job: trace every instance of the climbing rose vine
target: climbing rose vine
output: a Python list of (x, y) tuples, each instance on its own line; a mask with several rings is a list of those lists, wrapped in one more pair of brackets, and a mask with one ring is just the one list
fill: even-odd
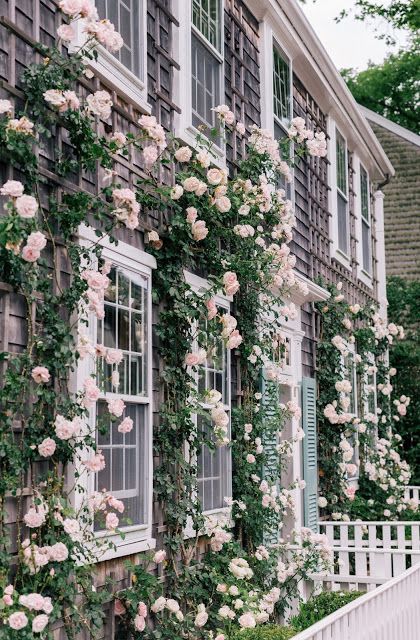
[[(154, 443), (160, 462), (153, 481), (166, 523), (164, 547), (132, 569), (132, 588), (118, 594), (114, 604), (122, 633), (153, 635), (156, 627), (160, 638), (225, 636), (233, 625), (252, 627), (285, 612), (299, 580), (328, 567), (330, 557), (325, 538), (304, 529), (294, 532), (291, 540), (268, 550), (263, 543), (266, 530), (281, 530), (283, 517), (294, 510), (294, 494), (304, 486), (297, 478), (290, 487), (279, 489), (277, 479), (303, 434), (299, 429), (291, 441), (278, 441), (276, 462), (267, 467), (266, 443), (279, 437), (284, 420), (301, 415), (297, 404), (278, 405), (277, 398), (285, 342), (281, 322), (296, 312), (288, 296), (305, 289), (294, 276), (295, 261), (288, 248), (295, 222), (290, 201), (277, 183), (291, 180), (290, 146), (298, 157), (326, 155), (324, 134), (308, 130), (302, 118), (293, 119), (282, 149), (267, 131), (253, 127), (247, 140), (247, 154), (233, 177), (226, 167), (215, 166), (212, 139), (199, 134), (194, 149), (168, 137), (153, 116), (140, 116), (135, 133), (101, 133), (100, 121), (109, 119), (114, 105), (106, 90), (80, 92), (79, 78), (91, 79), (87, 63), (96, 57), (98, 43), (115, 53), (123, 43), (109, 20), (100, 20), (91, 0), (61, 0), (59, 7), (66, 20), (57, 31), (57, 46), (50, 49), (38, 45), (44, 59), (23, 72), (24, 110), (6, 100), (0, 100), (0, 141), (10, 167), (19, 167), (19, 181), (11, 178), (0, 187), (6, 211), (0, 222), (1, 279), (26, 307), (27, 347), (20, 353), (2, 353), (5, 372), (1, 396), (1, 517), (0, 583), (2, 590), (0, 638), (44, 638), (55, 621), (62, 620), (70, 639), (85, 627), (94, 636), (101, 628), (104, 602), (112, 597), (107, 589), (97, 591), (92, 580), (93, 565), (112, 549), (128, 523), (123, 502), (105, 490), (88, 492), (89, 480), (107, 464), (95, 434), (106, 433), (111, 422), (120, 434), (129, 433), (135, 427), (119, 394), (122, 351), (91, 342), (89, 329), (104, 318), (104, 299), (111, 282), (112, 263), (102, 256), (103, 242), (117, 243), (118, 228), (132, 232), (143, 223), (148, 250), (155, 255), (158, 267), (153, 279), (153, 296), (161, 311), (157, 327), (164, 399)], [(196, 459), (202, 446), (231, 448), (235, 468), (233, 496), (227, 496), (224, 520), (204, 517), (198, 497)], [(66, 190), (59, 196), (49, 189), (35, 148), (43, 146), (57, 126), (67, 130), (68, 150), (57, 156), (56, 173), (64, 178), (99, 169), (102, 182), (99, 194)], [(222, 393), (214, 388), (200, 393), (196, 384), (204, 363), (217, 349), (233, 354), (241, 373), (242, 395), (229, 414)], [(134, 151), (141, 154), (145, 177), (129, 187), (118, 182), (113, 160)], [(246, 128), (225, 105), (216, 106), (219, 139), (246, 135)], [(62, 44), (73, 41), (77, 24), (81, 25), (85, 44), (72, 56), (62, 54)], [(207, 286), (195, 289), (186, 282), (184, 269), (207, 273)], [(78, 242), (79, 225), (92, 226), (97, 239), (88, 244)], [(147, 212), (161, 210), (164, 223), (161, 228), (147, 228)], [(161, 182), (162, 167), (176, 165), (175, 180), (169, 187)], [(89, 414), (104, 394), (106, 407), (93, 426)], [(82, 364), (89, 373), (72, 394), (75, 371)], [(17, 531), (10, 531), (5, 522), (10, 508), (15, 509)], [(203, 560), (196, 553), (204, 535), (210, 547)], [(219, 292), (232, 301), (229, 312), (217, 303)], [(150, 571), (158, 565), (163, 567), (163, 583)], [(197, 428), (197, 415), (209, 429)], [(110, 534), (98, 537), (95, 528)]]

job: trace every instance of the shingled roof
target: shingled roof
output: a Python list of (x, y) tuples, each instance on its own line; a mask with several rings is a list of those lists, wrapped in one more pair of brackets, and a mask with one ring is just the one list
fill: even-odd
[(420, 279), (420, 136), (361, 106), (362, 111), (370, 124), (395, 170), (395, 175), (383, 189), (385, 195), (384, 204), (386, 259), (386, 267), (387, 275), (401, 276), (407, 279)]

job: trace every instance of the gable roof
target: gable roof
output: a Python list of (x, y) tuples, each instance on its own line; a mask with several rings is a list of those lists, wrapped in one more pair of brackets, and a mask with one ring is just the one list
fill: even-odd
[(372, 122), (382, 127), (413, 144), (420, 147), (420, 136), (377, 113), (361, 105), (358, 106), (368, 121)]

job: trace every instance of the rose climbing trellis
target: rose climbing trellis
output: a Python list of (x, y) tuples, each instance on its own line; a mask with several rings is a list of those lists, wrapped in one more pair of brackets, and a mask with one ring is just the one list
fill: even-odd
[[(148, 243), (158, 262), (153, 293), (161, 308), (158, 328), (165, 394), (154, 445), (161, 461), (153, 480), (167, 523), (166, 547), (134, 569), (134, 588), (120, 594), (116, 609), (121, 618), (121, 629), (153, 635), (153, 625), (145, 625), (152, 613), (161, 626), (161, 637), (208, 637), (213, 631), (227, 632), (232, 624), (250, 626), (267, 621), (272, 613), (284, 611), (299, 580), (330, 560), (324, 539), (304, 530), (297, 534), (301, 548), (291, 551), (286, 545), (274, 554), (261, 547), (262, 532), (293, 508), (290, 488), (277, 491), (277, 478), (284, 459), (263, 479), (260, 474), (265, 455), (262, 443), (266, 436), (276, 437), (284, 418), (300, 411), (294, 403), (273, 410), (280, 367), (271, 354), (282, 345), (281, 320), (293, 311), (280, 300), (296, 286), (289, 247), (294, 221), (291, 204), (276, 186), (278, 171), (289, 180), (290, 169), (270, 134), (254, 127), (248, 139), (249, 153), (233, 179), (226, 170), (212, 167), (212, 144), (201, 135), (194, 150), (169, 139), (153, 116), (140, 116), (137, 134), (98, 135), (95, 123), (110, 116), (113, 101), (105, 90), (80, 98), (76, 83), (100, 44), (115, 52), (123, 42), (109, 21), (100, 21), (90, 0), (62, 0), (59, 4), (67, 22), (58, 29), (58, 48), (40, 48), (44, 61), (30, 66), (23, 75), (24, 109), (14, 115), (12, 102), (0, 100), (0, 136), (8, 163), (21, 171), (22, 181), (9, 179), (0, 190), (6, 201), (6, 216), (0, 221), (1, 279), (26, 300), (28, 342), (21, 354), (2, 354), (7, 363), (1, 395), (3, 410), (0, 417), (2, 455), (0, 488), (3, 522), (6, 496), (15, 496), (18, 527), (16, 561), (10, 566), (7, 531), (2, 529), (0, 562), (3, 592), (0, 637), (44, 637), (53, 621), (62, 620), (70, 638), (83, 628), (93, 635), (100, 628), (106, 591), (97, 592), (92, 583), (92, 565), (113, 542), (93, 535), (94, 518), (112, 533), (124, 526), (124, 504), (107, 492), (83, 493), (83, 476), (102, 470), (105, 462), (88, 421), (89, 411), (98, 400), (104, 383), (102, 362), (112, 369), (107, 382), (118, 392), (121, 351), (90, 344), (82, 325), (104, 317), (104, 293), (109, 284), (110, 263), (102, 258), (101, 244), (119, 225), (134, 231), (143, 210), (171, 210), (169, 226), (148, 232)], [(197, 431), (192, 415), (204, 411), (193, 377), (215, 339), (239, 354), (244, 399), (232, 416), (232, 448), (236, 471), (231, 518), (225, 525), (205, 520), (197, 496), (195, 455), (185, 458), (185, 442), (193, 453), (204, 443), (211, 447), (229, 444), (228, 419), (216, 391), (206, 394), (214, 434), (210, 438)], [(103, 169), (106, 181), (98, 196), (81, 191), (41, 203), (37, 148), (56, 125), (66, 128), (72, 148), (68, 156), (59, 158), (58, 173)], [(146, 176), (133, 190), (119, 185), (113, 171), (113, 155), (127, 154), (130, 146), (142, 153)], [(301, 118), (294, 119), (288, 133), (299, 154), (326, 155), (325, 136), (307, 130)], [(111, 419), (124, 434), (134, 427), (121, 398), (107, 401), (107, 414), (95, 427), (104, 430)], [(93, 358), (98, 373), (87, 377), (76, 395), (69, 394), (69, 378), (79, 359)], [(224, 104), (216, 109), (222, 133), (244, 135), (244, 128)], [(32, 504), (25, 508), (26, 470), (42, 458), (49, 468), (32, 484)], [(208, 272), (209, 290), (196, 292), (184, 281), (184, 268)], [(73, 40), (75, 21), (83, 21), (86, 43), (71, 57), (62, 52), (62, 44)], [(176, 161), (176, 184), (171, 188), (158, 183), (158, 166)], [(219, 311), (213, 296), (220, 290), (234, 297), (235, 316)], [(78, 230), (81, 223), (94, 226), (98, 239), (89, 246), (78, 243)], [(65, 252), (72, 278), (64, 288), (58, 269), (58, 247)], [(206, 532), (212, 549), (200, 564), (196, 558), (198, 539)], [(166, 562), (164, 585), (148, 571), (148, 562)], [(76, 485), (68, 487), (65, 469), (73, 468)], [(260, 368), (266, 369), (266, 392), (260, 392)], [(186, 520), (191, 519), (195, 535), (185, 540)], [(75, 509), (72, 491), (82, 493)], [(206, 330), (191, 330), (205, 320)], [(264, 410), (271, 398), (270, 418)], [(270, 322), (263, 322), (270, 307)], [(245, 587), (252, 576), (252, 589)]]

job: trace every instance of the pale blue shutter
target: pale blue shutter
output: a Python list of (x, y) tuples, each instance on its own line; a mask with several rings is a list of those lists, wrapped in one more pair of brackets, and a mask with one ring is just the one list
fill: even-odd
[[(262, 443), (264, 447), (265, 459), (265, 463), (263, 469), (263, 478), (272, 481), (276, 480), (279, 485), (278, 470), (278, 453), (276, 447), (278, 442), (277, 433), (279, 426), (275, 421), (278, 414), (278, 385), (266, 379), (264, 369), (261, 378), (261, 391), (263, 395), (262, 402), (266, 427)], [(263, 543), (266, 547), (271, 544), (277, 544), (279, 539), (279, 516), (272, 511), (272, 523), (264, 528), (263, 535)]]
[(317, 463), (317, 435), (316, 412), (316, 381), (312, 378), (302, 378), (302, 425), (305, 435), (303, 442), (303, 474), (306, 485), (304, 492), (304, 525), (316, 532), (318, 531), (318, 506), (317, 502), (318, 498), (317, 491), (318, 470)]

